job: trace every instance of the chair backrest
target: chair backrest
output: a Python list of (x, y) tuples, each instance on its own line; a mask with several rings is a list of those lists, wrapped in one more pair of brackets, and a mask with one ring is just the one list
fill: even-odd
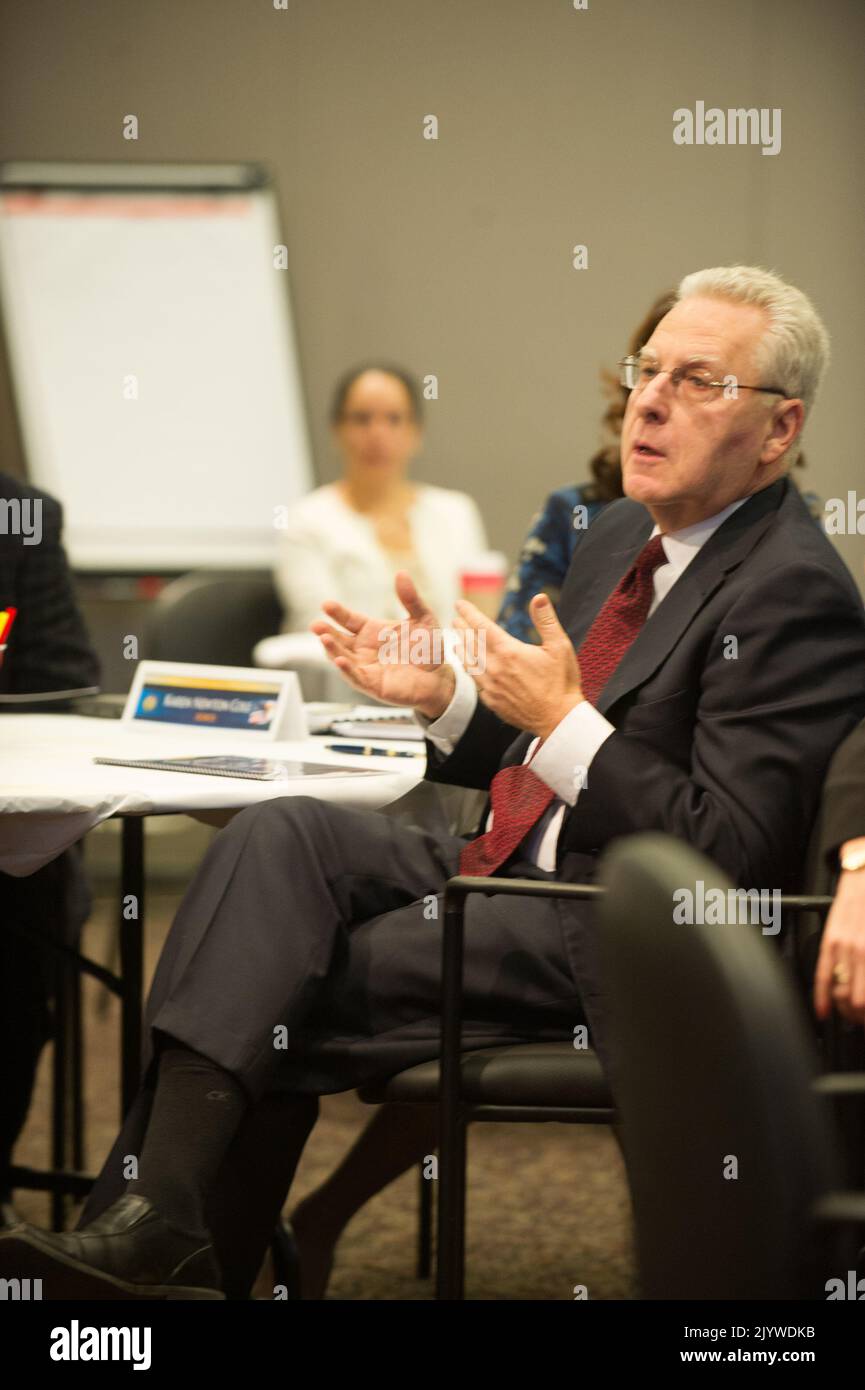
[(143, 656), (150, 659), (243, 666), (253, 665), (252, 652), (258, 641), (279, 631), (282, 620), (281, 607), (269, 571), (196, 571), (169, 583), (155, 601), (145, 636)]
[(818, 1237), (810, 1219), (814, 1203), (838, 1183), (839, 1167), (832, 1114), (811, 1088), (817, 1071), (814, 1049), (800, 1003), (772, 946), (762, 938), (759, 925), (730, 923), (736, 914), (725, 895), (727, 925), (679, 924), (689, 904), (681, 889), (692, 893), (696, 916), (701, 892), (734, 887), (712, 863), (669, 836), (646, 834), (619, 841), (602, 858), (601, 879), (609, 889), (600, 906), (603, 957), (611, 1010), (611, 1085), (623, 1123), (623, 1137), (634, 1207), (643, 1294), (648, 1299), (772, 1299), (821, 1297), (827, 1263), (835, 1262), (824, 1237)]

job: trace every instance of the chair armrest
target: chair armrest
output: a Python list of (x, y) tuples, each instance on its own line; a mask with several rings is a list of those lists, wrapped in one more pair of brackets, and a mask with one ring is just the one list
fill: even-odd
[(439, 1135), (441, 1184), (438, 1216), (439, 1252), (450, 1251), (449, 1262), (439, 1257), (437, 1283), (438, 1297), (454, 1297), (448, 1290), (461, 1289), (465, 1154), (465, 1134), (460, 1108), (462, 1085), (461, 1071), (464, 917), (466, 900), (471, 893), (516, 895), (528, 897), (592, 898), (602, 896), (606, 889), (595, 885), (572, 885), (543, 880), (457, 875), (445, 884), (442, 945), (441, 1047), (440, 1068)]
[(545, 880), (457, 875), (445, 884), (442, 951), (442, 1057), (449, 1043), (459, 1056), (461, 1021), (462, 987), (462, 961), (465, 903), (471, 893), (480, 893), (489, 896), (498, 894), (528, 897), (587, 899), (602, 897), (606, 891), (604, 887), (592, 884), (568, 884)]
[[(474, 893), (544, 898), (580, 899), (587, 900), (603, 896), (606, 890), (603, 886), (592, 884), (567, 884), (554, 881), (488, 876), (456, 875), (445, 885), (442, 945), (441, 1053), (440, 1065), (443, 1127), (454, 1122), (459, 1101), (461, 1078), (460, 1074), (463, 974), (464, 920), (466, 898)], [(824, 895), (781, 895), (781, 910), (827, 912), (834, 898)], [(445, 1118), (445, 1110), (450, 1110), (449, 1119)]]
[[(442, 1057), (449, 1050), (459, 1056), (462, 994), (462, 959), (465, 901), (471, 893), (514, 895), (527, 897), (589, 899), (603, 896), (606, 890), (603, 886), (591, 884), (568, 884), (544, 880), (456, 875), (445, 885), (442, 954)], [(832, 905), (833, 897), (825, 895), (781, 895), (781, 910), (827, 912)]]
[(849, 1190), (828, 1193), (814, 1204), (812, 1213), (815, 1219), (824, 1225), (851, 1224), (865, 1224), (865, 1193)]
[[(463, 977), (464, 916), (466, 899), (471, 893), (481, 893), (487, 896), (498, 894), (532, 897), (588, 899), (604, 896), (605, 887), (587, 884), (567, 884), (544, 880), (458, 875), (447, 881), (444, 894), (444, 918), (442, 940), (441, 1052), (440, 1070), (442, 1105), (442, 1125), (447, 1126), (454, 1122), (459, 1101), (461, 1077), (460, 1073)], [(445, 1118), (444, 1109), (450, 1109), (449, 1119)]]
[(811, 1088), (818, 1095), (835, 1099), (840, 1098), (865, 1096), (865, 1073), (849, 1072), (851, 1073), (828, 1073), (815, 1078)]
[(834, 898), (826, 895), (786, 895), (782, 894), (780, 898), (781, 910), (826, 912), (831, 908)]
[(449, 880), (445, 886), (446, 911), (449, 897), (455, 900), (464, 899), (471, 893), (479, 892), (489, 896), (498, 893), (524, 896), (589, 898), (603, 896), (607, 890), (602, 886), (593, 884), (569, 884), (551, 880), (521, 879), (508, 877), (457, 875)]

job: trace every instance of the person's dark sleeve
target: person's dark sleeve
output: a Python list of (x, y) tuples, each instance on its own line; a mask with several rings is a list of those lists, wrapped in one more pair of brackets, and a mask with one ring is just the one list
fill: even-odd
[(823, 853), (830, 867), (837, 868), (837, 858), (841, 845), (847, 841), (865, 836), (865, 721), (863, 721), (843, 743), (835, 754), (830, 765), (824, 789), (822, 813), (823, 817), (821, 844)]
[[(739, 885), (776, 889), (782, 872), (792, 875), (810, 836), (829, 760), (865, 709), (865, 619), (860, 606), (829, 570), (805, 561), (755, 581), (726, 612), (700, 673), (695, 725), (687, 762), (677, 763), (625, 726), (611, 734), (594, 757), (588, 782), (563, 826), (560, 849), (592, 854), (616, 837), (651, 829), (669, 833), (712, 858)], [(737, 635), (739, 659), (725, 659), (723, 634)]]
[(426, 780), (481, 790), (487, 790), (509, 745), (523, 732), (507, 724), (485, 705), (478, 701), (473, 717), (450, 755), (444, 755), (430, 740), (426, 740), (427, 761), (425, 776)]
[(72, 580), (62, 542), (62, 508), (54, 499), (42, 498), (42, 539), (34, 546), (21, 544), (17, 547), (14, 588), (17, 616), (10, 638), (4, 666), (8, 667), (4, 687), (9, 693), (20, 694), (77, 688), (98, 685), (100, 677), (99, 663), (90, 641), (76, 601)]

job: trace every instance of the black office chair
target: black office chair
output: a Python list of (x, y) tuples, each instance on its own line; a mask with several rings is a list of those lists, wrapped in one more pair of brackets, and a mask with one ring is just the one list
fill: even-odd
[[(446, 885), (443, 928), (442, 989), (442, 1058), (405, 1071), (386, 1081), (365, 1086), (357, 1094), (366, 1102), (428, 1103), (440, 1106), (436, 1297), (447, 1300), (463, 1298), (467, 1127), (472, 1120), (559, 1120), (564, 1122), (611, 1124), (618, 1138), (618, 1117), (610, 1089), (594, 1051), (575, 1052), (572, 1042), (534, 1044), (461, 1053), (462, 961), (465, 904), (474, 893), (585, 899), (603, 896), (604, 885), (577, 885), (530, 880), (457, 876)], [(433, 1184), (419, 1177), (420, 1213), (418, 1273), (423, 1276), (430, 1265)], [(831, 905), (831, 897), (801, 895), (782, 898), (784, 914), (809, 914), (822, 922)], [(836, 1078), (836, 1091), (849, 1094), (849, 1077)], [(274, 1253), (281, 1267), (288, 1257), (275, 1242)]]
[(155, 601), (147, 626), (142, 655), (148, 659), (248, 667), (253, 665), (253, 649), (259, 641), (280, 631), (283, 614), (270, 574), (267, 570), (243, 571), (202, 570), (189, 573), (169, 583)]
[(711, 862), (670, 837), (648, 833), (613, 844), (599, 868), (608, 891), (599, 907), (604, 968), (614, 1023), (611, 1075), (620, 1115), (634, 1209), (643, 1296), (649, 1299), (825, 1299), (825, 1281), (853, 1269), (861, 1236), (854, 1238), (855, 1223), (865, 1224), (865, 1194), (838, 1191), (843, 1161), (827, 1097), (840, 1091), (865, 1096), (865, 1076), (819, 1077), (812, 1032), (777, 953), (754, 925), (677, 925), (673, 919), (674, 891), (703, 884), (726, 892), (733, 886)]
[[(446, 1118), (440, 1118), (438, 1297), (462, 1298), (464, 1253), (466, 1142), (467, 1128), (471, 1121), (590, 1124), (616, 1126), (617, 1117), (608, 1084), (594, 1049), (577, 1049), (573, 1040), (515, 1044), (461, 1053), (459, 1038), (462, 988), (462, 934), (465, 897), (472, 892), (544, 895), (561, 886), (537, 880), (456, 878), (447, 884), (445, 902), (443, 984), (443, 1067), (437, 1059), (422, 1063), (384, 1080), (369, 1083), (357, 1089), (358, 1099), (367, 1104), (428, 1104), (446, 1108)], [(428, 1179), (422, 1163), (418, 1165), (418, 1229), (415, 1271), (417, 1278), (427, 1278), (432, 1268), (433, 1234), (433, 1182)], [(276, 1282), (294, 1287), (296, 1261), (292, 1238), (284, 1222), (277, 1227), (271, 1245)], [(566, 885), (569, 896), (596, 898), (602, 890), (592, 885)]]
[[(464, 1053), (460, 1059), (458, 1113), (445, 1138), (440, 1140), (441, 1164), (455, 1150), (460, 1211), (449, 1219), (458, 1228), (457, 1263), (461, 1298), (464, 1230), (464, 1204), (467, 1126), (471, 1121), (616, 1125), (617, 1118), (610, 1089), (594, 1049), (576, 1049), (573, 1041), (547, 1041), (496, 1047)], [(362, 1101), (373, 1106), (387, 1102), (439, 1105), (441, 1096), (441, 1071), (438, 1059), (420, 1064), (387, 1080), (362, 1086), (357, 1093)], [(416, 1277), (427, 1278), (432, 1266), (433, 1185), (420, 1163), (418, 1170), (418, 1232)]]
[[(446, 885), (443, 930), (442, 1058), (417, 1065), (384, 1081), (360, 1087), (358, 1097), (367, 1104), (390, 1102), (440, 1106), (437, 1297), (461, 1299), (463, 1289), (467, 1128), (471, 1121), (592, 1124), (617, 1126), (617, 1117), (610, 1089), (594, 1049), (577, 1049), (573, 1040), (519, 1044), (462, 1053), (460, 1041), (462, 993), (462, 943), (465, 901), (470, 893), (556, 896), (562, 891), (571, 898), (594, 899), (604, 891), (595, 885), (560, 885), (538, 880), (456, 877)], [(417, 1275), (423, 1278), (430, 1270), (432, 1243), (432, 1185), (419, 1170), (419, 1223)]]

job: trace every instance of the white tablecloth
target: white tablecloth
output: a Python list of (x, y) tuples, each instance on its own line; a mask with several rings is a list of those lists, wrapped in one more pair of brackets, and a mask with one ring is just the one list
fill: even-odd
[(68, 715), (4, 715), (0, 717), (0, 869), (15, 876), (28, 876), (81, 838), (92, 827), (114, 814), (165, 814), (238, 809), (257, 801), (288, 795), (312, 795), (351, 807), (383, 808), (407, 792), (423, 778), (425, 759), (357, 758), (358, 765), (382, 771), (385, 775), (267, 782), (97, 765), (92, 762), (94, 755), (139, 758), (232, 753), (250, 756), (295, 758), (342, 765), (352, 760), (324, 749), (325, 736), (292, 743), (259, 742), (213, 731), (147, 728), (140, 730), (127, 729), (119, 721)]

